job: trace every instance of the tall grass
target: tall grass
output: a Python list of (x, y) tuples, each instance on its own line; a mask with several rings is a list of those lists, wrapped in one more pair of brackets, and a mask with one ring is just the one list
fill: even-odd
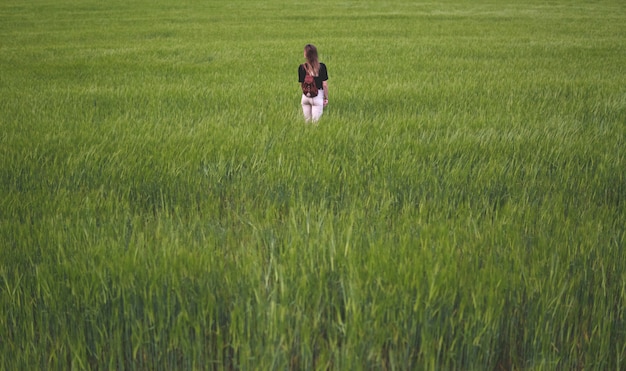
[[(626, 6), (619, 1), (505, 3), (458, 1), (321, 2), (319, 12), (306, 15), (301, 3), (280, 1), (89, 2), (36, 0), (27, 4), (9, 0), (0, 7), (0, 369), (623, 369), (626, 361), (625, 157), (626, 87), (624, 68)], [(294, 77), (304, 43), (316, 43), (330, 72), (330, 104), (318, 126), (306, 126), (300, 116), (298, 87)]]

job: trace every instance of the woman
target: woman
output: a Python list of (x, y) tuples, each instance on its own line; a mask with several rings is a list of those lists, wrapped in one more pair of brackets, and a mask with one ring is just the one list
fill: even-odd
[(328, 103), (328, 87), (327, 83), (328, 77), (327, 69), (325, 64), (319, 62), (317, 50), (315, 46), (311, 44), (307, 44), (304, 49), (304, 56), (306, 62), (300, 65), (298, 70), (299, 76), (299, 81), (302, 85), (307, 74), (314, 76), (315, 83), (318, 90), (317, 96), (313, 97), (308, 97), (303, 93), (301, 101), (303, 112), (306, 122), (317, 122), (323, 113), (323, 109)]

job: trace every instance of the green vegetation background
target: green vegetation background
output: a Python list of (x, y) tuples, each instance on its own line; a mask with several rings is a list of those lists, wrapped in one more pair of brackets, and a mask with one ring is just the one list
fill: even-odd
[[(625, 152), (626, 116), (626, 3), (619, 1), (319, 1), (314, 4), (291, 1), (24, 1), (3, 0), (0, 9), (0, 369), (610, 369), (626, 368)], [(330, 74), (330, 104), (318, 126), (306, 126), (301, 119), (296, 71), (305, 43), (316, 43)]]

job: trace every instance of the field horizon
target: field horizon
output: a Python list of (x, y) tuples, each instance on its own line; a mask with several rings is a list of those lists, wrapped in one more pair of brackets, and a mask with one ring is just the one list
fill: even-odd
[[(295, 1), (149, 1), (6, 0), (0, 8), (0, 370), (61, 369), (167, 370), (172, 369), (408, 370), (546, 370), (561, 369), (616, 370), (626, 368), (626, 154), (626, 3), (618, 1), (465, 1), (320, 1), (312, 14)], [(314, 43), (329, 71), (329, 104), (317, 126), (303, 123), (296, 72), (306, 43)]]

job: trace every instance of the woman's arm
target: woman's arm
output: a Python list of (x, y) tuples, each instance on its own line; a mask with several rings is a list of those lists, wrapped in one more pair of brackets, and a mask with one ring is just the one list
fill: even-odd
[(328, 91), (328, 86), (327, 81), (324, 81), (322, 82), (324, 94), (324, 105), (325, 107), (328, 103), (329, 92)]

